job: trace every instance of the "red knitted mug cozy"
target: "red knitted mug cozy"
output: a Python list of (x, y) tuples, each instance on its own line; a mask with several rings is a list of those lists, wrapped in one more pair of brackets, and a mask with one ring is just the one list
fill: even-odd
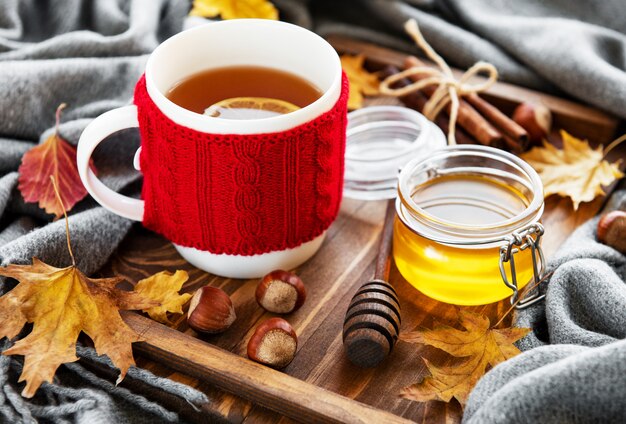
[(341, 96), (332, 109), (308, 122), (283, 132), (247, 135), (231, 134), (206, 134), (175, 123), (161, 112), (148, 95), (144, 76), (138, 81), (133, 102), (137, 105), (142, 148), (140, 159), (141, 170), (144, 176), (142, 195), (145, 202), (143, 221), (144, 226), (164, 236), (176, 244), (218, 254), (253, 255), (296, 247), (321, 235), (336, 218), (342, 197), (348, 88), (347, 78), (343, 74)]

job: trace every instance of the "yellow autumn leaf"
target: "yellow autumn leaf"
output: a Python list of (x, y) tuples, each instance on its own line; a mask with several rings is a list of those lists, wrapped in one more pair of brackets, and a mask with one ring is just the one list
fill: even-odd
[(363, 67), (365, 56), (361, 54), (359, 55), (342, 55), (340, 58), (342, 67), (348, 79), (350, 88), (348, 103), (348, 108), (351, 110), (362, 108), (363, 104), (363, 95), (367, 96), (371, 96), (379, 94), (379, 81), (376, 75), (367, 71)]
[(544, 193), (546, 197), (555, 194), (572, 199), (574, 210), (578, 209), (580, 203), (592, 201), (596, 196), (605, 194), (602, 187), (610, 184), (625, 175), (619, 170), (620, 161), (611, 164), (604, 159), (603, 146), (599, 145), (595, 150), (590, 147), (588, 142), (574, 137), (562, 130), (561, 134), (563, 141), (563, 150), (559, 149), (544, 140), (542, 147), (536, 147), (519, 156), (529, 163), (538, 173), (544, 185)]
[(408, 399), (423, 402), (431, 400), (438, 400), (449, 402), (452, 398), (456, 398), (462, 406), (466, 403), (469, 394), (476, 383), (490, 368), (520, 353), (513, 343), (526, 335), (531, 330), (526, 328), (511, 328), (495, 329), (490, 327), (490, 323), (487, 317), (468, 311), (459, 311), (458, 320), (464, 330), (460, 330), (449, 326), (440, 326), (433, 329), (428, 329), (402, 334), (400, 339), (406, 342), (425, 344), (436, 347), (455, 357), (466, 358), (462, 361), (440, 367), (432, 364), (426, 358), (422, 358), (430, 374), (418, 383), (404, 388), (401, 392), (401, 396)]
[(24, 356), (24, 366), (19, 381), (27, 382), (22, 394), (27, 397), (32, 397), (43, 382), (51, 382), (57, 368), (63, 363), (76, 361), (76, 341), (81, 331), (88, 335), (93, 341), (98, 355), (106, 354), (121, 372), (120, 380), (124, 377), (129, 367), (134, 364), (131, 343), (138, 340), (138, 335), (123, 322), (118, 310), (143, 309), (159, 304), (134, 292), (125, 291), (115, 288), (122, 278), (90, 279), (74, 266), (55, 268), (33, 257), (33, 265), (11, 265), (0, 269), (0, 275), (17, 279), (20, 284), (0, 298), (0, 337), (12, 338), (18, 335), (26, 323), (33, 323), (33, 329), (26, 337), (18, 341), (2, 354)]
[(140, 294), (145, 298), (153, 300), (159, 304), (143, 310), (153, 319), (165, 324), (170, 324), (167, 314), (167, 312), (183, 314), (182, 306), (191, 298), (191, 294), (179, 294), (178, 292), (188, 279), (188, 275), (186, 271), (182, 270), (178, 270), (173, 274), (166, 271), (160, 272), (138, 282), (134, 287), (134, 291)]
[(161, 273), (146, 279), (138, 291), (127, 291), (116, 288), (123, 278), (111, 278), (91, 279), (84, 275), (76, 266), (70, 238), (69, 223), (55, 175), (50, 175), (51, 185), (62, 213), (65, 217), (67, 246), (73, 265), (63, 268), (55, 268), (33, 257), (32, 265), (10, 265), (0, 268), (0, 276), (17, 279), (18, 284), (0, 298), (0, 338), (14, 339), (28, 322), (33, 324), (31, 332), (1, 354), (8, 355), (24, 355), (24, 365), (18, 382), (27, 381), (21, 395), (31, 398), (43, 382), (51, 382), (57, 369), (61, 364), (78, 360), (76, 353), (76, 342), (81, 331), (90, 337), (98, 354), (108, 356), (115, 367), (120, 369), (119, 383), (134, 363), (131, 344), (140, 340), (139, 335), (124, 322), (120, 314), (120, 310), (136, 310), (153, 311), (156, 316), (165, 315), (166, 311), (179, 311), (181, 298), (187, 300), (189, 295), (177, 296), (177, 292), (188, 277), (184, 271), (172, 275)]
[(265, 0), (194, 0), (192, 9), (189, 14), (192, 16), (198, 16), (208, 18), (213, 18), (219, 16), (226, 20), (230, 19), (251, 18), (278, 20), (278, 11), (274, 5), (269, 1)]

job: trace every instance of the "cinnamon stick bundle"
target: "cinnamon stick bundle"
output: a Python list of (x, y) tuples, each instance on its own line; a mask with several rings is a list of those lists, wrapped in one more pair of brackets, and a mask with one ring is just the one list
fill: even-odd
[[(528, 148), (529, 142), (528, 134), (523, 128), (495, 107), (476, 94), (471, 94), (460, 99), (457, 123), (462, 127), (480, 143), (506, 149), (516, 153), (520, 153)], [(405, 59), (405, 69), (417, 66), (426, 66), (423, 62), (414, 56), (410, 56)], [(434, 86), (427, 86), (422, 91), (430, 98), (436, 89)], [(414, 81), (419, 81), (422, 77), (418, 73), (410, 77)], [(449, 113), (450, 105), (445, 109)]]
[[(462, 99), (460, 98), (457, 123), (469, 134), (477, 141), (481, 144), (496, 147), (504, 147), (503, 134), (481, 116), (475, 109)], [(426, 65), (414, 56), (408, 56), (405, 60), (404, 65), (405, 69), (417, 66), (424, 66)], [(422, 89), (425, 95), (429, 98), (435, 93), (436, 86), (427, 86)], [(419, 81), (423, 76), (415, 74), (410, 77), (413, 81)], [(448, 114), (450, 113), (451, 104), (448, 104), (445, 109)]]
[(463, 98), (469, 103), (489, 121), (497, 127), (509, 140), (518, 144), (522, 152), (527, 149), (529, 145), (529, 136), (526, 130), (494, 106), (476, 94), (471, 94)]

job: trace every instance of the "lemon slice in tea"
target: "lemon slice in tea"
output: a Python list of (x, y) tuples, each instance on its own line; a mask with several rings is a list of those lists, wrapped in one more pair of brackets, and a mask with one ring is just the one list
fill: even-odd
[(213, 117), (238, 120), (247, 119), (262, 119), (292, 112), (299, 109), (299, 107), (289, 102), (277, 99), (260, 97), (236, 97), (223, 100), (210, 106), (205, 110), (204, 114)]

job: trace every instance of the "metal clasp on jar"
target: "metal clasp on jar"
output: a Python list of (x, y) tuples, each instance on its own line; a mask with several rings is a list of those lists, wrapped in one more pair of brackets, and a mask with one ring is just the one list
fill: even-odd
[[(540, 243), (541, 238), (544, 233), (544, 228), (540, 223), (535, 223), (513, 233), (509, 236), (506, 244), (501, 247), (500, 252), (499, 267), (504, 284), (512, 290), (511, 303), (513, 304), (518, 301), (519, 292), (515, 264), (515, 254), (526, 249), (530, 248), (532, 253), (533, 275), (533, 281), (529, 284), (537, 285), (544, 276), (545, 268), (545, 264), (544, 255)], [(538, 286), (516, 304), (516, 309), (524, 309), (544, 299), (545, 294), (540, 295)], [(505, 268), (506, 263), (510, 264), (511, 281), (509, 281)]]

